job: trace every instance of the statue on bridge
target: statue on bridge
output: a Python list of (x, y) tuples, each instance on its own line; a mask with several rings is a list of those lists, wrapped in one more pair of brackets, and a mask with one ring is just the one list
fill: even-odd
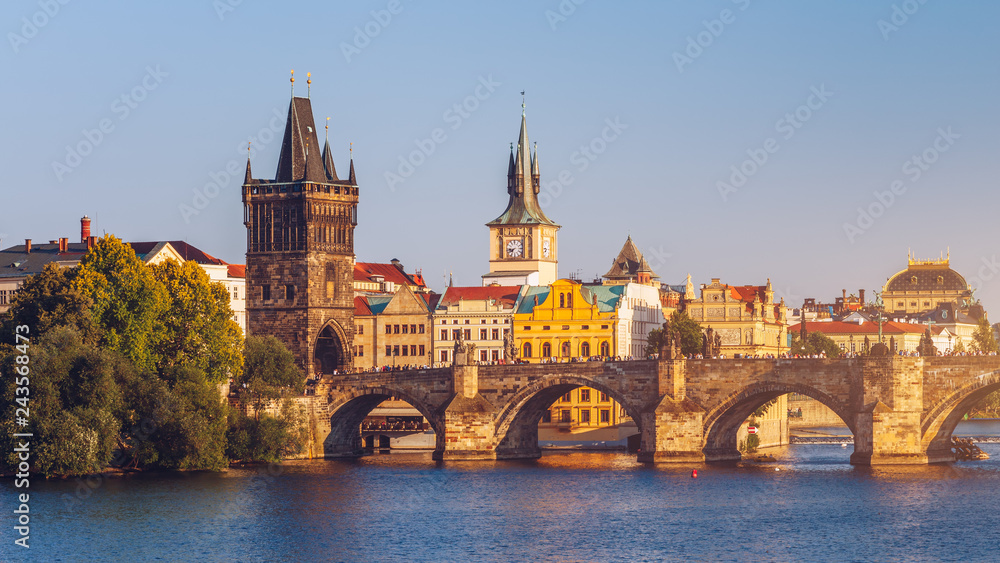
[(504, 337), (504, 359), (505, 363), (512, 363), (516, 360), (517, 352), (513, 336), (512, 331), (507, 331)]
[(679, 331), (673, 327), (668, 319), (663, 324), (659, 354), (659, 359), (679, 359), (683, 357), (681, 350), (681, 336)]

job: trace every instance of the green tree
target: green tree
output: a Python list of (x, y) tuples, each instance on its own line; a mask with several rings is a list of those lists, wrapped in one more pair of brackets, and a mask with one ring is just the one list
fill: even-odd
[(808, 333), (805, 342), (801, 340), (799, 335), (796, 331), (793, 335), (790, 353), (796, 355), (809, 356), (824, 353), (827, 358), (836, 358), (841, 356), (841, 350), (838, 344), (825, 335), (819, 332)]
[(973, 341), (972, 346), (974, 351), (986, 354), (998, 351), (998, 346), (994, 336), (993, 329), (984, 314), (978, 321), (976, 330), (973, 335)]
[(296, 415), (291, 401), (285, 400), (277, 417), (266, 413), (257, 418), (252, 418), (236, 408), (230, 411), (229, 424), (227, 435), (227, 455), (231, 460), (241, 462), (277, 462), (284, 458), (301, 452), (304, 446), (303, 425)]
[(953, 349), (953, 352), (957, 354), (964, 353), (967, 351), (963, 341), (964, 340), (958, 339), (956, 344)]
[(138, 258), (132, 248), (114, 236), (104, 235), (82, 259), (77, 273), (73, 280), (73, 286), (92, 302), (90, 310), (94, 320), (102, 330), (102, 342), (105, 347), (118, 352), (132, 361), (140, 371), (152, 371), (155, 366), (155, 353), (153, 346), (160, 316), (166, 309), (166, 296), (164, 286), (157, 281), (149, 267)]
[(233, 320), (228, 291), (221, 283), (212, 282), (205, 271), (195, 261), (187, 261), (182, 264), (172, 261), (166, 261), (151, 267), (154, 276), (166, 289), (167, 305), (158, 325), (163, 328), (157, 333), (155, 346), (158, 371), (164, 374), (179, 366), (195, 367), (203, 371), (211, 383), (224, 383), (231, 377), (238, 377), (243, 368), (242, 335), (238, 324)]
[[(681, 352), (685, 355), (693, 355), (701, 352), (702, 342), (703, 337), (701, 327), (683, 311), (675, 311), (670, 318), (671, 327), (681, 332)], [(645, 351), (647, 355), (659, 353), (663, 335), (662, 327), (651, 330), (647, 338), (647, 345)]]
[(247, 338), (244, 350), (245, 359), (243, 372), (234, 378), (234, 390), (242, 403), (253, 408), (255, 418), (259, 418), (262, 410), (272, 401), (282, 397), (302, 393), (305, 384), (304, 375), (295, 364), (293, 355), (282, 342), (272, 336), (263, 337), (251, 336)]
[(0, 317), (0, 332), (5, 335), (14, 334), (14, 328), (21, 325), (29, 327), (32, 333), (36, 335), (47, 334), (58, 326), (75, 325), (85, 341), (95, 341), (96, 329), (89, 312), (91, 301), (78, 289), (73, 287), (72, 280), (75, 270), (60, 267), (53, 263), (49, 263), (39, 273), (28, 277), (13, 298), (10, 309)]
[[(2, 406), (5, 442), (14, 439), (9, 437), (15, 432), (33, 432), (33, 471), (47, 476), (85, 474), (104, 470), (112, 459), (120, 428), (120, 422), (116, 415), (122, 405), (116, 372), (123, 364), (113, 353), (101, 350), (85, 342), (75, 327), (55, 327), (37, 341), (31, 340), (29, 348), (30, 407), (29, 425), (25, 427), (15, 426), (18, 404), (15, 378), (10, 378), (4, 391)], [(21, 352), (8, 349), (2, 360), (2, 372), (13, 373)], [(4, 445), (5, 465), (12, 467), (16, 463), (12, 442)]]
[(644, 352), (647, 357), (659, 353), (660, 348), (663, 336), (663, 329), (662, 328), (655, 328), (650, 331), (647, 336), (647, 344)]

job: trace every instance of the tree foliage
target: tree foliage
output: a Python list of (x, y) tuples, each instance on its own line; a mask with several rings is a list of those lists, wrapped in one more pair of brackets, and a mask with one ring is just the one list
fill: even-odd
[(98, 334), (89, 312), (91, 300), (71, 284), (76, 270), (61, 267), (54, 263), (48, 263), (39, 274), (27, 277), (20, 289), (15, 293), (9, 311), (0, 317), (0, 331), (5, 335), (13, 334), (16, 326), (28, 326), (36, 334), (46, 334), (59, 326), (75, 326), (85, 341), (95, 341)]
[(841, 350), (839, 345), (830, 338), (819, 332), (812, 332), (807, 335), (805, 342), (802, 341), (798, 333), (793, 333), (792, 344), (789, 352), (794, 355), (806, 356), (819, 355), (825, 353), (827, 358), (836, 358), (841, 356)]
[(261, 412), (270, 402), (285, 396), (302, 393), (305, 384), (304, 373), (294, 364), (294, 357), (284, 344), (273, 336), (262, 337), (258, 336), (251, 336), (246, 339), (244, 371), (234, 379), (234, 387), (237, 395), (243, 404), (251, 407), (258, 418)]
[[(680, 331), (681, 337), (681, 353), (685, 355), (694, 355), (701, 352), (703, 334), (700, 326), (683, 311), (674, 311), (668, 321), (674, 329)], [(651, 330), (647, 338), (646, 355), (658, 354), (662, 341), (663, 333), (662, 327)]]
[(300, 453), (304, 446), (305, 437), (301, 433), (302, 425), (291, 404), (287, 400), (277, 416), (264, 414), (258, 417), (249, 417), (241, 411), (232, 408), (230, 413), (226, 453), (231, 460), (244, 462), (277, 462), (287, 456)]
[(972, 346), (974, 351), (986, 354), (998, 351), (998, 345), (994, 335), (993, 328), (984, 314), (978, 321), (976, 330), (973, 335), (973, 341)]
[(101, 337), (104, 347), (118, 352), (132, 360), (136, 367), (144, 371), (151, 371), (155, 368), (154, 343), (160, 317), (166, 310), (166, 297), (163, 285), (157, 282), (150, 268), (138, 258), (131, 247), (112, 235), (105, 235), (96, 242), (93, 248), (82, 258), (72, 285), (91, 301), (90, 311), (94, 320), (102, 329)]
[(211, 383), (224, 383), (231, 377), (238, 377), (243, 367), (241, 330), (233, 319), (228, 292), (222, 284), (212, 282), (204, 270), (197, 263), (190, 261), (179, 264), (173, 261), (165, 261), (152, 267), (153, 276), (164, 286), (167, 302), (166, 311), (159, 324), (161, 328), (156, 335), (156, 367), (161, 373), (183, 364), (201, 369)]

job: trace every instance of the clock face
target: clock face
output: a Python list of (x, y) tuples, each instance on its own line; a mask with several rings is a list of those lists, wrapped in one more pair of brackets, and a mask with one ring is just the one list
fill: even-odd
[(517, 258), (521, 256), (523, 251), (523, 247), (520, 240), (510, 240), (506, 246), (508, 257)]
[(544, 239), (542, 245), (542, 251), (543, 257), (547, 258), (550, 257), (550, 242), (548, 239)]

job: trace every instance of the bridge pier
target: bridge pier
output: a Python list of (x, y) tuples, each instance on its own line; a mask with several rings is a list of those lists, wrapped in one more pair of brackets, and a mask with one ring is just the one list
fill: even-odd
[(706, 455), (703, 450), (705, 440), (704, 427), (704, 410), (686, 397), (686, 359), (664, 359), (657, 362), (657, 370), (660, 398), (649, 411), (640, 413), (640, 427), (642, 432), (638, 460), (644, 462), (682, 463), (701, 462), (706, 461)]
[(437, 441), (437, 446), (433, 454), (434, 460), (496, 460), (496, 450), (494, 442), (493, 421), (494, 406), (479, 393), (478, 364), (465, 361), (465, 353), (456, 354), (457, 361), (452, 367), (454, 396), (442, 406), (443, 434)]
[(885, 357), (863, 358), (861, 366), (861, 388), (856, 390), (861, 407), (856, 415), (855, 449), (850, 459), (851, 464), (865, 465), (926, 464), (930, 460), (922, 444), (921, 418), (923, 406), (923, 358), (891, 356)]

